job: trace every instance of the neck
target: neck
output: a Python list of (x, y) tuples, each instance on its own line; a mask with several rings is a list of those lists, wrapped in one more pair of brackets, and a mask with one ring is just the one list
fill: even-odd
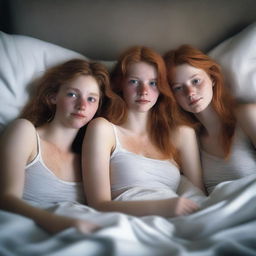
[(76, 129), (67, 128), (59, 127), (55, 125), (51, 122), (43, 126), (38, 129), (42, 138), (58, 147), (61, 150), (66, 152), (70, 152), (71, 150), (72, 144), (77, 134), (78, 130)]
[(215, 135), (220, 133), (222, 128), (222, 124), (220, 119), (216, 112), (213, 108), (209, 108), (209, 107), (203, 111), (199, 113), (195, 114), (196, 117), (203, 126), (205, 130), (208, 135)]
[(127, 119), (125, 122), (122, 126), (127, 129), (137, 134), (145, 135), (148, 131), (148, 127), (147, 129), (148, 123), (148, 113), (128, 113)]

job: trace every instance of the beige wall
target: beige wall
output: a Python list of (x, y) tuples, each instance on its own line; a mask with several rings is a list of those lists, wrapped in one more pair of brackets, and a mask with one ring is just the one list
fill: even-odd
[(251, 0), (7, 0), (10, 11), (10, 26), (7, 32), (28, 35), (72, 49), (95, 59), (113, 60), (126, 47), (137, 44), (143, 44), (154, 48), (161, 53), (182, 43), (189, 43), (204, 50), (208, 50), (212, 47), (256, 20), (256, 0)]

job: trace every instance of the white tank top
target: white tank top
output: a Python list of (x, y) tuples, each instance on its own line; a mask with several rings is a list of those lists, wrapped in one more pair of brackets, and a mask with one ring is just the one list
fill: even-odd
[(256, 153), (255, 149), (251, 143), (250, 139), (245, 135), (241, 128), (237, 127), (234, 136), (230, 154), (228, 158), (229, 159), (225, 159), (214, 156), (202, 150), (201, 151), (201, 155), (202, 165), (204, 177), (204, 182), (208, 193), (211, 193), (215, 187), (221, 182), (235, 180), (251, 174), (256, 173)]
[(23, 199), (33, 204), (41, 206), (47, 206), (51, 204), (70, 201), (74, 202), (85, 203), (85, 197), (82, 182), (72, 182), (64, 181), (57, 177), (44, 163), (42, 158), (41, 153), (40, 139), (38, 133), (37, 135), (38, 153), (34, 160), (26, 166), (25, 171), (25, 182), (23, 195)]
[(131, 189), (135, 188), (146, 189), (148, 193), (148, 191), (155, 191), (153, 192), (162, 191), (169, 191), (172, 196), (174, 195), (177, 189), (180, 182), (180, 172), (176, 165), (172, 163), (168, 160), (160, 160), (149, 158), (130, 152), (122, 147), (118, 138), (116, 126), (113, 125), (116, 143), (115, 149), (111, 156), (110, 161), (110, 168), (111, 186), (112, 194), (118, 195)]

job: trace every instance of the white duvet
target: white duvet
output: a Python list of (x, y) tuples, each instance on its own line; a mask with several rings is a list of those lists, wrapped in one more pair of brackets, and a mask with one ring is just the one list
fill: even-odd
[[(202, 209), (196, 213), (186, 216), (168, 219), (157, 216), (135, 217), (119, 213), (101, 213), (86, 206), (68, 202), (53, 206), (49, 210), (61, 214), (81, 217), (96, 222), (104, 227), (91, 235), (83, 235), (70, 228), (56, 235), (49, 235), (36, 225), (31, 220), (16, 214), (0, 211), (0, 254), (5, 256), (14, 255), (37, 255), (85, 256), (96, 255), (118, 255), (160, 256), (165, 255), (171, 256), (182, 255), (207, 256), (214, 255), (218, 256), (229, 255), (233, 256), (238, 255), (256, 255), (256, 174), (234, 181), (220, 184), (207, 199), (193, 189), (187, 188), (180, 191), (180, 193), (196, 200), (201, 204)], [(141, 194), (137, 191), (138, 198), (148, 197), (146, 190)]]
[[(18, 255), (23, 256), (58, 255), (63, 256), (120, 255), (159, 256), (164, 255), (173, 256), (184, 255), (203, 256), (213, 255), (220, 256), (226, 255), (237, 256), (256, 255), (256, 173), (255, 175), (231, 182), (221, 183), (207, 199), (188, 186), (184, 183), (179, 193), (195, 200), (203, 206), (201, 210), (189, 216), (169, 219), (153, 216), (138, 218), (118, 213), (100, 213), (86, 206), (70, 203), (57, 204), (49, 210), (62, 214), (76, 216), (94, 221), (104, 227), (92, 235), (81, 235), (71, 228), (53, 236), (46, 233), (32, 221), (22, 216), (0, 210), (0, 256)], [(0, 85), (1, 89), (0, 100), (0, 132), (6, 124), (15, 118), (28, 97), (29, 89), (33, 81), (40, 77), (46, 68), (74, 57), (87, 59), (80, 54), (58, 46), (29, 37), (16, 35), (10, 35), (0, 32)], [(232, 91), (236, 97), (246, 101), (255, 98), (256, 87), (255, 62), (256, 22), (238, 34), (217, 46), (210, 54), (222, 65), (225, 75), (233, 86)], [(164, 198), (171, 195), (165, 191), (155, 192), (136, 188), (121, 196), (119, 200)], [(115, 62), (105, 63), (110, 69)]]

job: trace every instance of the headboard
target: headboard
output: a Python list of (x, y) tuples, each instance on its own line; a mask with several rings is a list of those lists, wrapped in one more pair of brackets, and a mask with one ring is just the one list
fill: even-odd
[(162, 53), (183, 43), (189, 43), (203, 50), (207, 51), (225, 39), (235, 34), (251, 23), (256, 21), (256, 0), (250, 0), (127, 0), (5, 0), (0, 0), (0, 29), (6, 33), (27, 35), (77, 51), (93, 59), (110, 60), (116, 59), (119, 53), (129, 46), (140, 44), (149, 46)]

